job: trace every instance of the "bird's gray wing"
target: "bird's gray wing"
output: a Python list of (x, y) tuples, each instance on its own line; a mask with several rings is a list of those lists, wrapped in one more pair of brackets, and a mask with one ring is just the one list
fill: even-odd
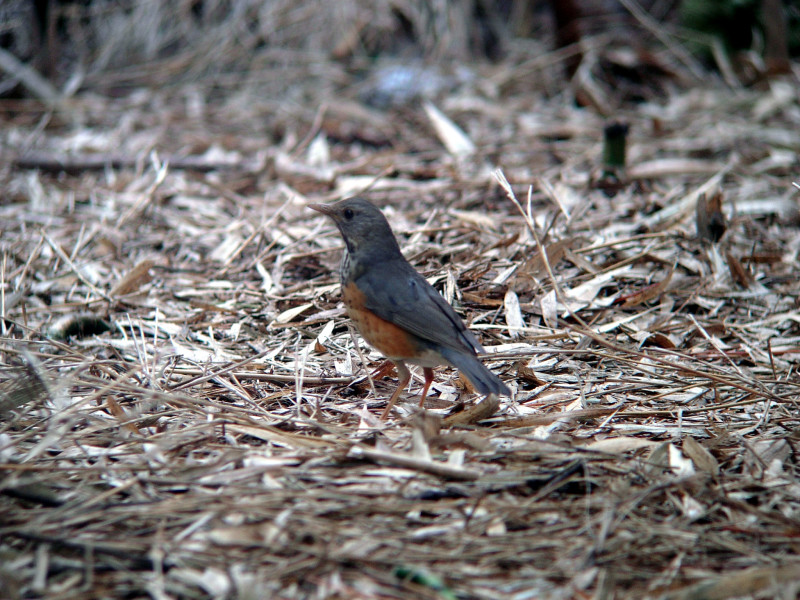
[(477, 339), (465, 326), (462, 320), (453, 309), (429, 283), (406, 262), (392, 262), (387, 264), (385, 269), (377, 268), (367, 269), (355, 282), (364, 294), (367, 308), (381, 318), (394, 324), (412, 333), (418, 337), (444, 347), (473, 354), (484, 351)]

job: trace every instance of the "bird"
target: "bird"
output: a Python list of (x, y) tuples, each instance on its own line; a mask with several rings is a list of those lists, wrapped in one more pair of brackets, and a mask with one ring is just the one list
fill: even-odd
[(330, 217), (337, 227), (345, 243), (340, 270), (341, 294), (349, 317), (364, 340), (394, 364), (398, 374), (398, 385), (381, 416), (381, 420), (385, 420), (411, 377), (407, 364), (422, 366), (425, 379), (420, 402), (422, 408), (434, 376), (433, 367), (447, 365), (457, 368), (480, 394), (510, 395), (510, 391), (504, 382), (478, 359), (477, 355), (484, 352), (482, 346), (450, 305), (404, 257), (388, 222), (381, 210), (365, 199), (354, 197), (327, 204), (309, 204), (308, 207)]

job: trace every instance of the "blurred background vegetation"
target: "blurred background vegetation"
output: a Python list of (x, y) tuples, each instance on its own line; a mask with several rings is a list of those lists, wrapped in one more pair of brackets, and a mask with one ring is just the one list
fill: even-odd
[[(542, 47), (529, 44), (532, 40), (550, 49), (579, 47), (587, 36), (603, 35), (637, 47), (667, 36), (677, 44), (684, 44), (698, 61), (714, 68), (730, 69), (745, 83), (751, 83), (767, 72), (786, 72), (789, 56), (800, 50), (800, 2), (796, 0), (342, 0), (333, 2), (305, 0), (1, 0), (0, 5), (0, 48), (4, 49), (0, 82), (0, 96), (20, 97), (31, 93), (22, 64), (32, 68), (64, 93), (87, 89), (118, 95), (133, 87), (178, 85), (187, 82), (200, 83), (219, 95), (243, 86), (274, 97), (305, 92), (293, 84), (311, 77), (322, 87), (333, 92), (372, 71), (377, 60), (420, 61), (424, 63), (522, 61)], [(581, 60), (577, 50), (573, 61), (567, 61), (566, 76), (571, 76)]]

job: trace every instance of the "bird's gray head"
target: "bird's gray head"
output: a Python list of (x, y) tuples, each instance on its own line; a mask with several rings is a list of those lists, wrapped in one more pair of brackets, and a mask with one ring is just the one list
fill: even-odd
[(355, 255), (364, 252), (377, 255), (376, 258), (400, 252), (398, 244), (384, 215), (378, 208), (366, 200), (359, 198), (350, 198), (330, 204), (310, 204), (309, 207), (332, 218), (340, 231), (350, 254)]

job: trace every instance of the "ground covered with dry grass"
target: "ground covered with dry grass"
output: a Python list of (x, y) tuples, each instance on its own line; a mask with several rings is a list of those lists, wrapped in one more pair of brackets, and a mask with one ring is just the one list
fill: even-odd
[[(198, 81), (126, 90), (123, 95), (88, 89), (53, 107), (31, 100), (2, 101), (0, 321), (0, 584), (4, 597), (113, 598), (795, 598), (800, 590), (800, 487), (796, 452), (800, 427), (800, 292), (797, 181), (800, 117), (796, 72), (753, 87), (736, 86), (687, 62), (679, 49), (661, 46), (649, 57), (616, 53), (600, 38), (585, 40), (584, 66), (569, 83), (561, 72), (566, 56), (529, 41), (498, 64), (469, 64), (469, 76), (429, 75), (443, 87), (389, 106), (368, 102), (379, 83), (357, 82), (317, 55), (297, 54), (287, 79), (295, 95), (268, 94), (277, 67), (251, 71), (240, 87), (220, 93)], [(512, 388), (513, 397), (480, 401), (454, 371), (441, 368), (424, 412), (416, 410), (421, 374), (386, 423), (378, 419), (395, 379), (380, 357), (350, 332), (339, 298), (337, 272), (342, 243), (332, 224), (305, 204), (328, 201), (359, 192), (384, 209), (409, 260), (451, 301), (487, 349), (486, 363)], [(615, 179), (602, 176), (602, 131), (609, 118), (629, 123), (628, 168)], [(659, 74), (634, 104), (608, 64), (622, 61)]]

